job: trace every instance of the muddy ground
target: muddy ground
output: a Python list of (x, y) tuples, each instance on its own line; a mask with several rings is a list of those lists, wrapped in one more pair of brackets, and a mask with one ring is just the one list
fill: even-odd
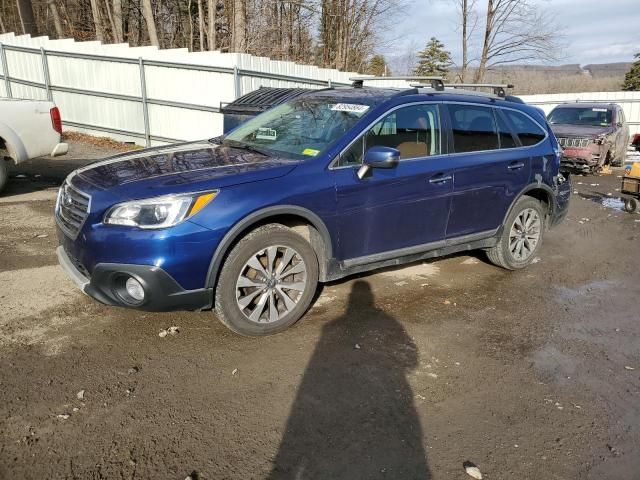
[[(481, 252), (372, 273), (326, 285), (313, 308), (300, 323), (281, 335), (260, 339), (244, 339), (226, 330), (211, 312), (150, 314), (103, 306), (80, 294), (56, 264), (53, 211), (55, 188), (70, 169), (84, 162), (64, 158), (31, 162), (13, 174), (25, 173), (27, 178), (14, 178), (0, 200), (0, 478), (103, 478), (206, 479), (466, 479), (462, 462), (473, 461), (487, 479), (639, 479), (640, 473), (640, 218), (603, 205), (601, 200), (618, 195), (619, 171), (608, 177), (575, 177), (570, 217), (547, 235), (537, 262), (525, 271), (511, 273), (489, 265)], [(76, 157), (107, 153), (74, 145)], [(180, 333), (160, 338), (160, 330), (177, 325)]]

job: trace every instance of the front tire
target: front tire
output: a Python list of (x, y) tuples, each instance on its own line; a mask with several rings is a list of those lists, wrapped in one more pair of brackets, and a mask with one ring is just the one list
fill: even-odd
[(282, 225), (270, 224), (252, 231), (231, 250), (222, 268), (215, 295), (215, 309), (218, 317), (223, 324), (236, 333), (247, 336), (265, 336), (281, 332), (299, 320), (309, 308), (317, 287), (319, 272), (317, 256), (308, 241), (296, 232)]
[(542, 243), (545, 227), (545, 214), (542, 204), (532, 197), (524, 196), (518, 200), (505, 222), (502, 234), (497, 244), (487, 251), (488, 258), (493, 264), (509, 270), (521, 269), (531, 264)]

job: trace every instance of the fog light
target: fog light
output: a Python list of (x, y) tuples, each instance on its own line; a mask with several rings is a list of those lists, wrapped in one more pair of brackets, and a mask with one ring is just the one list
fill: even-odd
[(145, 297), (145, 293), (144, 289), (139, 281), (132, 277), (130, 277), (126, 280), (125, 287), (127, 292), (130, 297), (136, 301), (141, 302)]

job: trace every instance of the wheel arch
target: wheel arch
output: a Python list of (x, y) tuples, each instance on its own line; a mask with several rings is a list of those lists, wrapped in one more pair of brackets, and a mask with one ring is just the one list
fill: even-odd
[(28, 154), (25, 147), (16, 132), (14, 131), (7, 125), (0, 123), (0, 146), (4, 146), (9, 155), (16, 164), (20, 162), (28, 159)]
[(235, 244), (249, 232), (261, 226), (271, 223), (278, 223), (289, 227), (298, 232), (309, 241), (318, 258), (320, 278), (322, 280), (326, 279), (327, 275), (328, 264), (333, 255), (331, 236), (324, 222), (318, 215), (303, 207), (292, 205), (283, 205), (264, 208), (249, 215), (234, 225), (225, 235), (216, 249), (210, 263), (206, 281), (206, 287), (215, 288), (222, 265), (228, 254)]
[(516, 204), (522, 197), (527, 196), (534, 198), (540, 201), (544, 204), (546, 204), (547, 209), (545, 222), (548, 227), (548, 222), (552, 215), (556, 207), (556, 200), (554, 191), (547, 185), (543, 183), (532, 183), (523, 189), (515, 198), (507, 211), (502, 223), (504, 225), (507, 219), (512, 212)]

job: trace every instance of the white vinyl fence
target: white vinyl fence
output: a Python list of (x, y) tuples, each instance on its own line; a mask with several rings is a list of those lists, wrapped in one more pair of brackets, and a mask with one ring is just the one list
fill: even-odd
[(572, 102), (602, 103), (604, 104), (613, 103), (618, 104), (622, 107), (630, 129), (631, 134), (640, 133), (640, 92), (618, 91), (620, 92), (594, 92), (563, 94), (530, 95), (521, 97), (525, 102), (542, 108), (547, 114), (556, 106), (561, 103)]
[[(10, 33), (0, 35), (0, 96), (31, 99), (52, 99), (60, 108), (65, 129), (110, 137), (124, 141), (132, 141), (144, 145), (208, 138), (222, 134), (222, 116), (220, 107), (260, 87), (294, 87), (321, 88), (350, 84), (349, 78), (358, 74), (242, 54), (214, 52), (189, 52), (185, 49), (170, 49), (160, 50), (155, 47), (131, 47), (127, 44), (104, 45), (99, 42), (76, 42), (71, 39), (52, 40), (47, 37), (16, 36)], [(375, 83), (381, 86), (407, 86), (406, 82), (387, 81)]]

